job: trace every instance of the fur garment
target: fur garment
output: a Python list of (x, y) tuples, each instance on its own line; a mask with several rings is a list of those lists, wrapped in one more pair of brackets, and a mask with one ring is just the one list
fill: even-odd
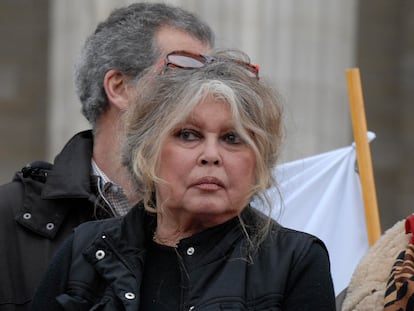
[(384, 296), (386, 285), (390, 275), (391, 269), (398, 255), (408, 244), (410, 236), (405, 233), (405, 219), (398, 222), (384, 233), (369, 250), (365, 256), (361, 260), (354, 272), (347, 290), (346, 296), (343, 302), (341, 311), (376, 311), (383, 310), (384, 304)]

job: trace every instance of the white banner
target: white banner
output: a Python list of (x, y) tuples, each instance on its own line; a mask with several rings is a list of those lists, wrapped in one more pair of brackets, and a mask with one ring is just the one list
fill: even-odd
[[(360, 182), (356, 167), (356, 150), (354, 145), (280, 165), (275, 168), (274, 174), (278, 183), (278, 191), (274, 188), (269, 189), (268, 193), (271, 199), (273, 208), (272, 217), (284, 226), (312, 234), (323, 240), (327, 247), (330, 255), (332, 276), (336, 295), (349, 285), (352, 274), (360, 260), (369, 248)], [(251, 204), (260, 209), (260, 205), (257, 201)]]

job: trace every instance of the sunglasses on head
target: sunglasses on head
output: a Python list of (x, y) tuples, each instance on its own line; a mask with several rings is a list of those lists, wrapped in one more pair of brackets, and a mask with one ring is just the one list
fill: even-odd
[[(185, 69), (194, 69), (201, 68), (213, 62), (221, 60), (222, 59), (211, 56), (199, 54), (195, 54), (190, 52), (182, 51), (174, 51), (166, 55), (164, 62), (164, 68), (162, 72), (168, 67), (178, 68)], [(239, 60), (226, 60), (224, 61), (231, 61), (239, 65), (246, 70), (246, 73), (250, 76), (254, 78), (259, 79), (259, 65), (253, 64)]]

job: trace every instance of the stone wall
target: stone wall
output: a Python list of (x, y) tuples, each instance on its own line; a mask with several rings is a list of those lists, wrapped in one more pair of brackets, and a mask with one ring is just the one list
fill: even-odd
[(43, 0), (30, 1), (18, 0), (2, 0), (0, 4), (0, 182), (5, 182), (11, 179), (15, 171), (30, 161), (46, 158), (46, 147), (47, 143), (45, 138), (47, 129), (46, 119), (48, 98), (47, 93), (48, 66), (49, 58), (48, 52), (49, 8), (49, 1)]
[(414, 140), (412, 134), (414, 130), (414, 35), (414, 2), (405, 0), (390, 1), (384, 0), (360, 0), (357, 59), (360, 68), (364, 91), (368, 128), (377, 133), (377, 138), (372, 144), (372, 153), (378, 200), (383, 228), (388, 228), (397, 221), (414, 212), (414, 167), (413, 163), (414, 153)]

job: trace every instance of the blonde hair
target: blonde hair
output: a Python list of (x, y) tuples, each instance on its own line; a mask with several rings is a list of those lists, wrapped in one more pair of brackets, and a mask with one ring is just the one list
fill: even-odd
[(245, 54), (223, 51), (214, 55), (218, 60), (201, 68), (193, 69), (167, 68), (162, 74), (152, 71), (138, 81), (137, 88), (137, 101), (128, 111), (126, 117), (126, 138), (123, 154), (123, 163), (129, 167), (137, 186), (137, 190), (143, 198), (145, 207), (150, 210), (155, 207), (152, 199), (156, 184), (162, 182), (156, 174), (160, 159), (160, 151), (164, 141), (178, 125), (185, 120), (196, 106), (208, 97), (222, 101), (228, 104), (231, 109), (235, 128), (242, 138), (253, 151), (256, 158), (256, 185), (247, 196), (251, 198), (255, 194), (264, 193), (266, 189), (274, 184), (272, 169), (275, 165), (278, 158), (282, 137), (281, 109), (277, 92), (264, 80), (252, 78), (235, 60), (244, 60)]

